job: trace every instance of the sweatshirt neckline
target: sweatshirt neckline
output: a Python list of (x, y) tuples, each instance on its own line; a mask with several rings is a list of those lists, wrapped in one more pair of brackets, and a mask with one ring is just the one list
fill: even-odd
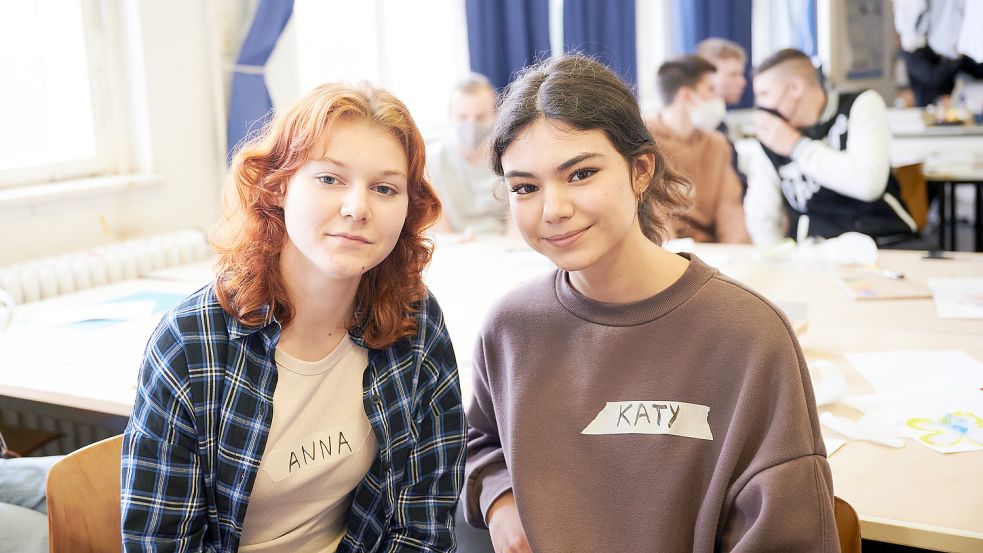
[(576, 290), (569, 281), (569, 273), (561, 269), (557, 269), (554, 280), (554, 288), (559, 303), (572, 314), (580, 318), (593, 323), (608, 326), (635, 326), (656, 320), (672, 311), (690, 298), (715, 274), (716, 270), (707, 265), (696, 256), (689, 253), (678, 254), (690, 261), (684, 273), (669, 287), (648, 298), (628, 303), (611, 303), (594, 300), (585, 296)]

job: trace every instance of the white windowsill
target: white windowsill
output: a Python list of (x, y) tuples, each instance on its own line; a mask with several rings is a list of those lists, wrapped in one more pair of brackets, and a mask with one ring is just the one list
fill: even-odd
[(163, 177), (156, 174), (130, 174), (124, 175), (96, 177), (22, 186), (9, 189), (0, 188), (0, 209), (45, 203), (49, 203), (120, 192), (142, 188), (148, 188), (160, 185), (163, 181)]

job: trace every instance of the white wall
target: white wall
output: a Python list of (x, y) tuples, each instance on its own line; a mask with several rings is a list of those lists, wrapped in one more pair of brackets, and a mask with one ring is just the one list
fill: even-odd
[(637, 96), (642, 113), (646, 114), (657, 111), (661, 108), (661, 101), (655, 84), (658, 67), (670, 56), (671, 48), (671, 0), (637, 0), (636, 5), (637, 68)]
[(466, 22), (463, 0), (428, 0), (425, 4), (401, 0), (296, 0), (292, 19), (280, 39), (267, 67), (267, 81), (276, 107), (288, 105), (314, 87), (325, 82), (365, 80), (389, 90), (406, 104), (427, 139), (438, 136), (446, 126), (448, 99), (453, 86), (469, 72)]
[[(136, 85), (130, 88), (139, 95), (131, 104), (138, 114), (129, 121), (136, 132), (146, 133), (145, 153), (133, 152), (131, 169), (148, 164), (150, 171), (163, 179), (157, 184), (131, 190), (94, 192), (78, 197), (21, 201), (13, 205), (0, 202), (0, 265), (39, 256), (55, 254), (178, 228), (207, 227), (215, 220), (223, 171), (223, 158), (216, 124), (224, 119), (217, 51), (221, 48), (217, 15), (222, 9), (228, 14), (241, 13), (233, 5), (195, 0), (143, 1), (117, 4), (131, 8), (138, 42), (134, 61), (127, 70)], [(125, 11), (112, 16), (125, 21)]]

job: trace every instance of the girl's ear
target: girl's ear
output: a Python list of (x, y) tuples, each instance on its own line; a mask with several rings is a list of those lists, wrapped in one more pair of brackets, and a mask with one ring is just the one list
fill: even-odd
[(650, 152), (638, 156), (632, 164), (632, 184), (633, 190), (636, 196), (640, 196), (649, 186), (655, 170), (655, 154)]

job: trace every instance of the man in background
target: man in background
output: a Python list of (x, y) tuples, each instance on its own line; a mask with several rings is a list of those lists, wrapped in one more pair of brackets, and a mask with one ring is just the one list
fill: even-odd
[(749, 186), (744, 203), (748, 229), (755, 244), (768, 246), (786, 236), (797, 238), (814, 237), (830, 238), (851, 231), (867, 234), (884, 245), (910, 238), (916, 230), (915, 223), (902, 202), (898, 183), (890, 170), (889, 151), (891, 137), (884, 100), (873, 90), (859, 93), (831, 92), (825, 90), (810, 59), (800, 50), (784, 49), (764, 60), (754, 73), (753, 84), (758, 110), (755, 116), (756, 135), (761, 147), (755, 149), (749, 167)]
[(427, 153), (429, 177), (441, 200), (443, 208), (442, 218), (435, 228), (439, 232), (462, 234), (503, 233), (505, 229), (506, 207), (504, 201), (495, 196), (495, 188), (500, 180), (491, 170), (488, 139), (495, 121), (496, 101), (494, 89), (486, 77), (472, 73), (468, 78), (458, 83), (452, 92), (449, 104), (449, 116), (450, 132), (448, 138), (430, 145)]
[[(747, 55), (743, 47), (735, 42), (721, 38), (712, 37), (702, 41), (697, 45), (696, 54), (713, 64), (717, 70), (712, 74), (713, 87), (717, 95), (721, 97), (728, 106), (734, 106), (739, 104), (747, 84), (745, 70)], [(717, 129), (727, 138), (730, 145), (734, 169), (740, 179), (743, 194), (747, 188), (747, 178), (739, 169), (736, 149), (731, 141), (730, 133), (726, 122), (722, 121)]]
[(674, 231), (678, 237), (689, 237), (699, 242), (745, 243), (750, 241), (745, 225), (740, 184), (732, 163), (732, 153), (726, 138), (715, 129), (720, 125), (726, 109), (723, 100), (714, 92), (713, 79), (715, 68), (713, 64), (697, 56), (687, 56), (664, 63), (658, 70), (657, 86), (665, 107), (658, 113), (646, 119), (646, 124), (657, 144), (667, 155), (675, 168), (692, 182), (694, 195), (694, 205), (674, 222)]

